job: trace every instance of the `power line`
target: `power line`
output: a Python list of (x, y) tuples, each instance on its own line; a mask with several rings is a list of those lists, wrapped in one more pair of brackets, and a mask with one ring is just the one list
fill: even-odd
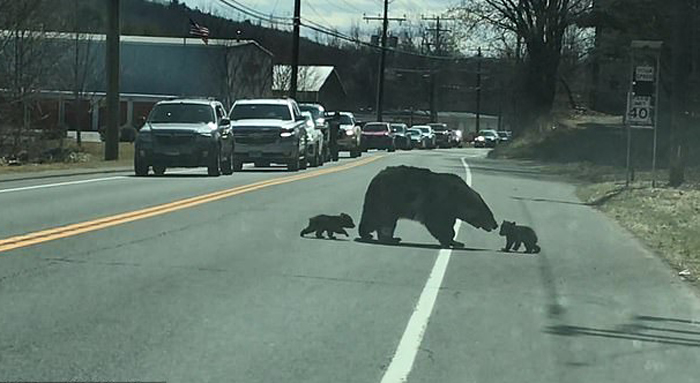
[(270, 23), (276, 23), (284, 25), (291, 26), (292, 24), (289, 18), (271, 15), (266, 15), (261, 12), (249, 7), (245, 6), (237, 5), (238, 3), (232, 3), (236, 0), (217, 0), (221, 3), (246, 15), (256, 19)]

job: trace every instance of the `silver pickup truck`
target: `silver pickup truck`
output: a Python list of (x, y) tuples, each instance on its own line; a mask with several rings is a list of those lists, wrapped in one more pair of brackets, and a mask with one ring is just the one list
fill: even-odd
[(308, 144), (306, 128), (306, 121), (295, 101), (291, 99), (252, 99), (236, 101), (232, 107), (229, 115), (235, 143), (234, 149), (233, 168), (239, 171), (244, 163), (253, 163), (257, 166), (268, 166), (273, 163), (286, 165), (289, 171), (295, 171), (307, 168), (307, 160)]

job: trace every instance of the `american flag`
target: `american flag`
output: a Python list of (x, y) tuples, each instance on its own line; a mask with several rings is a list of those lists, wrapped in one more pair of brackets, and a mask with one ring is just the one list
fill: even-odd
[(209, 29), (197, 23), (191, 19), (190, 20), (190, 32), (189, 30), (190, 35), (196, 36), (201, 38), (203, 40), (205, 44), (208, 44), (209, 33)]

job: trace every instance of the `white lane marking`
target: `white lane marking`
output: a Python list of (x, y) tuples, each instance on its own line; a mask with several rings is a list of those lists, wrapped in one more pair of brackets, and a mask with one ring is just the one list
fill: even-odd
[(113, 176), (115, 177), (110, 177), (90, 179), (85, 180), (73, 181), (62, 182), (58, 183), (37, 185), (31, 186), (14, 188), (6, 189), (0, 189), (0, 194), (38, 189), (49, 188), (65, 186), (82, 184), (107, 181), (128, 178), (124, 176)]
[[(4, 189), (0, 189), (0, 194), (24, 191), (48, 188), (76, 185), (98, 182), (110, 181), (114, 180), (131, 178), (127, 176), (114, 176), (112, 177), (96, 178), (92, 179), (72, 181), (61, 182), (57, 183), (36, 185), (23, 187)], [(186, 170), (170, 171), (166, 174), (174, 174), (191, 173), (201, 170), (199, 169), (184, 169)]]
[[(423, 338), (447, 269), (452, 253), (452, 249), (441, 249), (430, 274), (399, 343), (396, 351), (385, 373), (382, 378), (381, 383), (401, 383), (406, 382), (411, 371)], [(467, 185), (471, 186), (471, 170), (463, 157), (462, 162), (465, 169)], [(454, 226), (454, 231), (458, 234), (462, 222), (458, 219)]]
[(460, 159), (462, 160), (461, 161), (465, 170), (465, 181), (471, 188), (472, 182), (472, 176), (470, 168), (467, 162), (465, 157), (464, 157)]

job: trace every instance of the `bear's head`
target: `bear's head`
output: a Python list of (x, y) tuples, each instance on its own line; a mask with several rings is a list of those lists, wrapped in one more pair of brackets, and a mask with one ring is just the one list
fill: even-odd
[(459, 179), (461, 182), (452, 185), (456, 189), (452, 195), (457, 208), (457, 217), (475, 227), (489, 232), (498, 228), (498, 224), (495, 220), (492, 212), (488, 206), (477, 192), (470, 188), (463, 180)]
[(345, 213), (340, 213), (340, 218), (341, 226), (345, 228), (354, 228), (355, 226), (352, 217)]
[(515, 228), (516, 223), (514, 222), (509, 222), (504, 220), (501, 225), (499, 233), (499, 235), (504, 236), (508, 235), (508, 234), (512, 233), (514, 226)]

